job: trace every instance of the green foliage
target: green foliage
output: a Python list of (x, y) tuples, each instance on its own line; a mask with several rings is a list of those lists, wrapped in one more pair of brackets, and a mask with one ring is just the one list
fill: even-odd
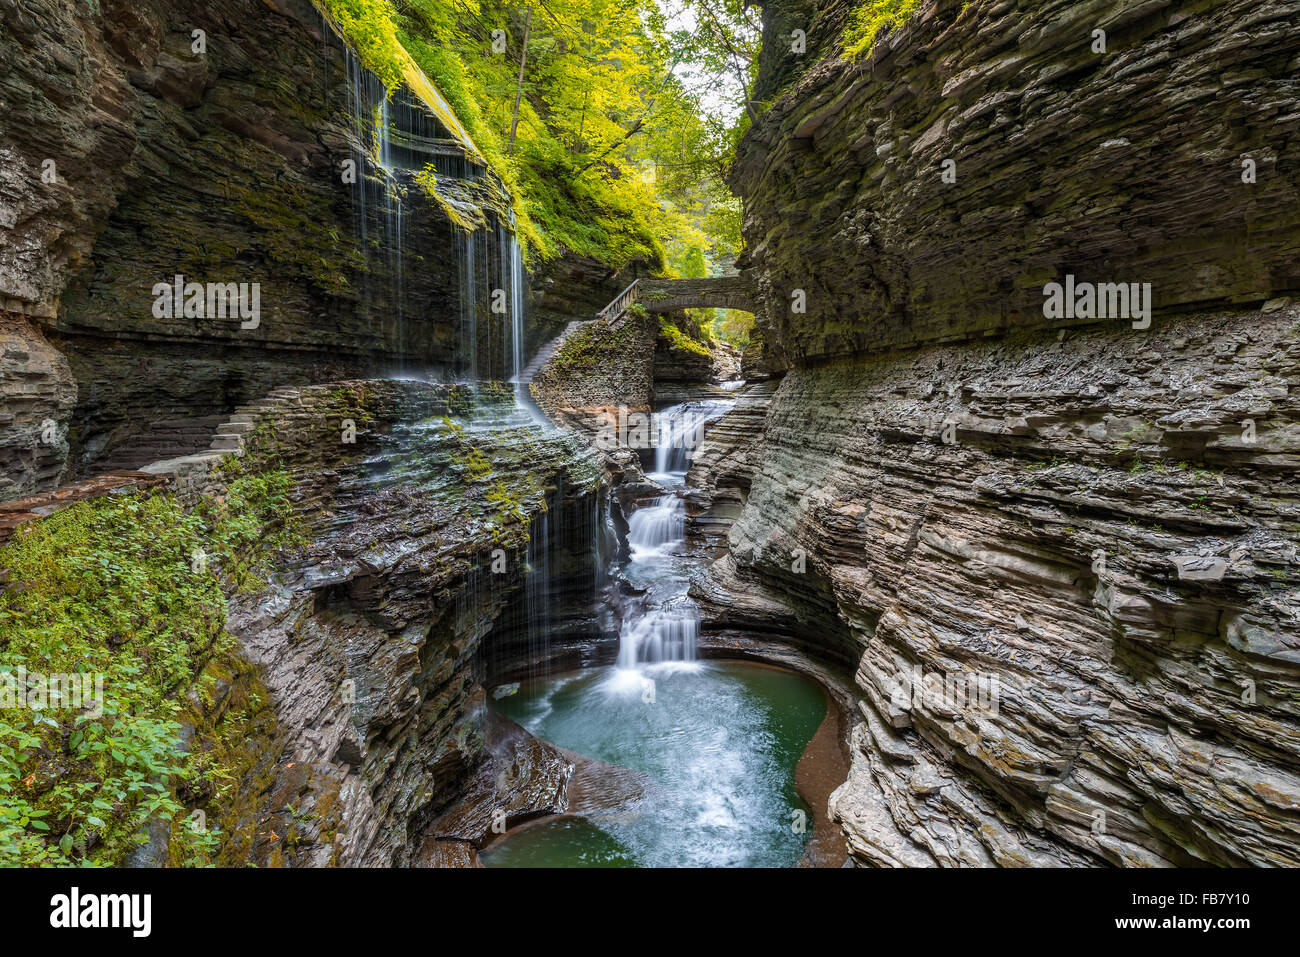
[(387, 0), (323, 0), (325, 6), (347, 36), (357, 55), (368, 69), (379, 77), (390, 90), (399, 86), (403, 81), (402, 63), (406, 54), (398, 38), (396, 27), (392, 19), (392, 9)]
[[(699, 44), (683, 31), (671, 32), (654, 0), (555, 0), (529, 7), (497, 0), (321, 0), (347, 35), (364, 64), (391, 86), (401, 81), (403, 64), (411, 60), (434, 82), (485, 159), (512, 195), (518, 229), (530, 258), (550, 259), (566, 248), (618, 269), (635, 259), (646, 260), (655, 270), (672, 269), (675, 243), (708, 248), (712, 263), (731, 262), (739, 248), (739, 208), (720, 179), (734, 147), (734, 127), (713, 117), (677, 74), (685, 56), (721, 56), (718, 47)], [(510, 144), (527, 9), (531, 11), (515, 142)], [(508, 33), (505, 52), (493, 50), (493, 29)]]
[(844, 35), (845, 53), (854, 60), (870, 53), (879, 31), (887, 25), (897, 27), (910, 17), (918, 4), (918, 0), (869, 0), (852, 10)]
[(754, 334), (755, 320), (752, 314), (735, 310), (718, 309), (708, 326), (714, 336), (742, 351), (748, 347)]
[(707, 346), (698, 340), (688, 336), (674, 324), (666, 319), (660, 319), (660, 333), (668, 342), (671, 349), (711, 359), (712, 355)]
[[(9, 583), (0, 594), (0, 672), (51, 675), (91, 675), (103, 679), (93, 702), (52, 701), (49, 706), (0, 708), (0, 864), (119, 864), (150, 818), (173, 819), (184, 810), (174, 785), (194, 772), (181, 741), (181, 718), (189, 688), (207, 663), (232, 640), (225, 633), (225, 588), (249, 586), (269, 552), (297, 540), (297, 530), (289, 519), (289, 474), (276, 471), (234, 478), (225, 496), (188, 511), (173, 495), (133, 493), (81, 502), (22, 529), (0, 552)], [(217, 838), (188, 829), (200, 851)]]

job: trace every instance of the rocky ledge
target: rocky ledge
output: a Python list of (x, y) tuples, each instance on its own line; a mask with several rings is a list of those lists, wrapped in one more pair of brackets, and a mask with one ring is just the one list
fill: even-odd
[(873, 864), (1295, 865), (1300, 841), (1300, 555), (1300, 406), (1300, 307), (1282, 304), (1268, 312), (1186, 318), (1143, 333), (1080, 335), (947, 347), (790, 372), (773, 397), (745, 509), (730, 531), (730, 552), (694, 590), (713, 629), (767, 627), (856, 665), (862, 712), (851, 775), (830, 801), (858, 861)]

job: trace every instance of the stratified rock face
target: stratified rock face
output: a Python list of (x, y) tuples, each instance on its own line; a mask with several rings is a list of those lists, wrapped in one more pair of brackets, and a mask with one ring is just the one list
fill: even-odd
[[(1294, 171), (1300, 160), (1300, 55), (1294, 37), (1300, 6), (1295, 0), (1228, 0), (1196, 3), (1042, 0), (923, 0), (912, 20), (876, 42), (873, 53), (858, 64), (830, 58), (809, 67), (755, 123), (742, 143), (732, 182), (745, 200), (745, 235), (766, 312), (764, 337), (778, 364), (1072, 322), (1044, 317), (1042, 286), (1072, 273), (1081, 281), (1150, 283), (1157, 309), (1259, 304), (1280, 291), (1300, 291), (1300, 198)], [(802, 4), (775, 0), (765, 8), (769, 28), (759, 84), (766, 97), (793, 72), (775, 53), (789, 50), (788, 28), (799, 25)], [(821, 48), (831, 48), (850, 4), (826, 4), (806, 29)], [(1104, 31), (1105, 52), (1094, 52), (1098, 30)]]
[[(1300, 307), (1277, 305), (1270, 312), (1190, 317), (1146, 331), (943, 347), (789, 372), (773, 398), (745, 510), (730, 532), (730, 553), (698, 592), (715, 622), (730, 628), (765, 619), (833, 653), (844, 634), (856, 645), (863, 714), (851, 776), (830, 802), (860, 863), (884, 864), (1300, 864), (1300, 479)], [(706, 458), (697, 467), (721, 476), (729, 469)]]
[(656, 339), (652, 374), (654, 382), (652, 397), (655, 404), (683, 400), (678, 396), (691, 394), (693, 384), (699, 392), (699, 385), (710, 383), (715, 377), (716, 354), (703, 340), (699, 322), (680, 312), (663, 315), (650, 314), (661, 324)]
[[(68, 435), (74, 476), (109, 463), (135, 466), (156, 457), (162, 439), (112, 459), (127, 438), (155, 433), (184, 434), (186, 419), (196, 423), (281, 386), (399, 368), (455, 367), (460, 360), (458, 238), (443, 207), (423, 196), (408, 175), (429, 157), (390, 156), (392, 175), (369, 161), (366, 126), (381, 95), (307, 0), (168, 0), (160, 2), (35, 0), (0, 4), (0, 102), (0, 306), (40, 320), (51, 343), (66, 355), (80, 392), (75, 412), (52, 400), (47, 410)], [(179, 275), (189, 282), (258, 284), (260, 316), (159, 314), (154, 287)], [(389, 123), (436, 139), (440, 128), (399, 92), (389, 106)], [(476, 179), (462, 190), (493, 218), (503, 201), (489, 180)], [(195, 434), (195, 450), (211, 438)]]
[[(855, 665), (863, 698), (850, 777), (829, 801), (858, 863), (881, 865), (1300, 864), (1300, 565), (1298, 308), (1287, 297), (1300, 287), (1300, 197), (1291, 170), (1300, 156), (1295, 2), (924, 2), (858, 65), (835, 58), (848, 4), (828, 3), (812, 18), (796, 0), (768, 4), (759, 94), (776, 100), (742, 141), (733, 181), (745, 200), (745, 234), (761, 301), (758, 314), (767, 360), (782, 379), (759, 437), (723, 440), (696, 469), (714, 502), (724, 488), (745, 504), (729, 533), (730, 552), (692, 587), (712, 630), (765, 629)], [(1047, 311), (1044, 285), (1149, 282), (1155, 315)], [(785, 64), (771, 45), (807, 18), (808, 65)]]
[[(462, 799), (471, 791), (480, 817), (502, 806), (513, 819), (563, 807), (569, 764), (548, 748), (528, 744), (531, 765), (521, 771), (487, 731), (482, 681), (489, 680), (493, 654), (515, 651), (480, 647), (506, 607), (538, 612), (532, 594), (555, 600), (587, 586), (586, 607), (595, 600), (594, 554), (555, 547), (600, 508), (602, 468), (573, 436), (539, 428), (516, 410), (511, 392), (387, 381), (342, 383), (284, 391), (247, 413), (257, 420), (246, 447), (294, 470), (297, 509), (311, 524), (310, 542), (278, 571), (276, 584), (261, 593), (234, 596), (228, 628), (260, 672), (274, 703), (278, 740), (265, 746), (274, 767), (242, 785), (241, 801), (259, 814), (241, 829), (248, 863), (295, 865), (405, 865), (429, 860), (418, 853), (427, 840), (486, 841), (490, 831), (434, 823), (446, 814), (465, 816)], [(524, 624), (513, 635), (526, 646), (541, 639)], [(346, 440), (348, 421), (357, 428), (355, 445)]]
[(577, 328), (534, 377), (531, 390), (538, 403), (554, 418), (583, 426), (593, 433), (599, 431), (601, 416), (611, 412), (617, 416), (619, 409), (637, 411), (649, 409), (654, 373), (654, 354), (659, 317), (630, 315), (619, 327), (613, 328), (602, 320), (595, 320)]
[(746, 388), (739, 394), (735, 406), (709, 424), (702, 440), (693, 453), (686, 483), (692, 505), (691, 528), (707, 535), (725, 535), (747, 501), (753, 473), (761, 459), (761, 442), (768, 408), (777, 383), (765, 381)]
[(0, 312), (0, 393), (4, 400), (0, 408), (0, 430), (7, 438), (0, 446), (0, 500), (16, 498), (58, 484), (64, 472), (67, 452), (66, 434), (59, 424), (70, 412), (76, 400), (77, 388), (64, 357), (50, 345), (38, 328), (22, 316)]

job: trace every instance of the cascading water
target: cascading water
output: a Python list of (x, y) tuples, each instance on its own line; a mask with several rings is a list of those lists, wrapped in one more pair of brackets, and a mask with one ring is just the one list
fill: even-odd
[(510, 222), (498, 220), (489, 226), (460, 234), (458, 243), (460, 367), (461, 376), (468, 381), (496, 380), (516, 383), (526, 363), (526, 278), (521, 247)]
[[(385, 84), (363, 66), (350, 48), (345, 47), (345, 65), (348, 82), (348, 111), (352, 123), (354, 216), (361, 253), (366, 260), (362, 281), (363, 298), (372, 332), (376, 317), (382, 318), (381, 328), (392, 332), (383, 336), (383, 346), (396, 354), (399, 367), (403, 365), (408, 346), (405, 326), (406, 308), (406, 286), (404, 271), (406, 223), (403, 202), (405, 189), (400, 174), (404, 168), (393, 146), (394, 132), (400, 122), (394, 117), (395, 109), (410, 126), (416, 122), (410, 104), (392, 105)], [(381, 238), (377, 250), (371, 246), (371, 216), (381, 217)], [(375, 289), (371, 274), (377, 271), (386, 276), (386, 288)], [(383, 301), (376, 302), (375, 293), (383, 293)]]
[[(527, 279), (513, 212), (483, 198), (493, 190), (483, 168), (453, 143), (454, 137), (402, 89), (389, 90), (345, 44), (348, 110), (352, 123), (355, 229), (366, 264), (362, 270), (363, 299), (376, 347), (399, 356), (399, 366), (414, 343), (408, 341), (408, 304), (414, 306), (411, 317), (421, 316), (423, 305), (407, 295), (406, 244), (424, 205), (415, 201), (418, 175), (432, 168), (434, 186), (442, 199), (464, 211), (471, 227), (457, 230), (459, 360), (455, 372), (470, 383), (510, 381), (516, 385), (513, 409), (489, 401), (475, 402), (464, 428), (470, 433), (481, 430), (517, 430), (520, 443), (553, 440), (559, 433), (533, 404), (520, 378), (528, 361), (526, 314)], [(531, 527), (518, 610), (530, 661), (546, 664), (552, 620), (552, 552), (556, 540), (568, 533), (543, 512)], [(471, 594), (492, 578), (477, 573)], [(603, 514), (600, 531), (593, 526), (591, 537), (599, 542), (604, 532)], [(564, 501), (562, 489), (553, 501)], [(539, 440), (539, 425), (547, 438)]]
[(463, 371), (468, 379), (476, 379), (478, 369), (478, 323), (476, 249), (476, 233), (461, 234), (458, 246), (459, 258), (459, 288), (461, 355), (464, 366)]
[(524, 367), (524, 290), (522, 252), (514, 231), (499, 230), (499, 238), (502, 248), (503, 279), (508, 276), (508, 281), (504, 287), (508, 295), (510, 326), (511, 360), (510, 381), (517, 384)]
[(648, 477), (662, 484), (681, 484), (689, 467), (691, 458), (703, 435), (704, 427), (732, 406), (730, 402), (705, 400), (682, 403), (663, 410), (655, 415), (655, 429), (657, 436), (655, 470)]
[(634, 560), (638, 558), (650, 558), (659, 556), (665, 548), (683, 540), (685, 514), (683, 501), (674, 494), (659, 497), (651, 504), (637, 509), (630, 518), (628, 539)]
[[(825, 699), (816, 684), (777, 669), (727, 662), (697, 660), (700, 615), (688, 595), (688, 574), (702, 555), (685, 537), (685, 500), (675, 491), (652, 500), (629, 514), (630, 560), (618, 571), (623, 585), (614, 595), (636, 595), (622, 610), (619, 656), (615, 667), (585, 670), (515, 686), (493, 704), (535, 735), (605, 764), (581, 786), (602, 798), (537, 824), (513, 829), (482, 853), (487, 866), (789, 866), (802, 854), (807, 834), (790, 826), (791, 817), (810, 813), (793, 786), (795, 766), (825, 712)], [(687, 462), (669, 460), (664, 485), (683, 486)]]
[[(630, 583), (646, 590), (638, 603), (626, 612), (620, 633), (617, 682), (627, 684), (627, 676), (637, 676), (646, 666), (687, 666), (696, 660), (699, 621), (698, 610), (687, 596), (689, 559), (680, 555), (685, 538), (685, 502), (679, 495), (672, 491), (635, 510), (629, 518), (630, 560), (623, 573)], [(727, 401), (697, 401), (673, 406), (656, 415), (656, 472), (650, 476), (665, 486), (675, 487), (683, 485), (692, 454), (702, 437), (704, 426), (731, 406)]]

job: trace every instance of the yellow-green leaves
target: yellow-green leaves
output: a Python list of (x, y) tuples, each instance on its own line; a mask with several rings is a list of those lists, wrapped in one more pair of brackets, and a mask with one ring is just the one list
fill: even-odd
[(869, 53), (880, 30), (886, 25), (898, 26), (909, 18), (918, 4), (918, 0), (868, 0), (852, 11), (844, 37), (845, 53), (854, 60)]

